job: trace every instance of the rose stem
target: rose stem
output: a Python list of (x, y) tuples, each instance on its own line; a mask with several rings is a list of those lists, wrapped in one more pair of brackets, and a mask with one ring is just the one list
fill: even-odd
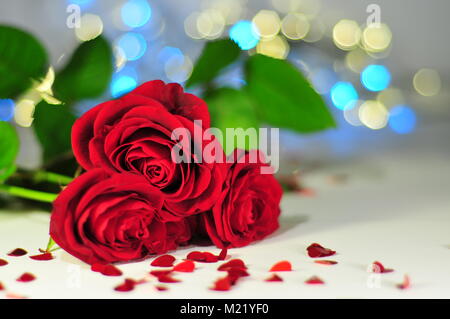
[(43, 171), (36, 171), (33, 175), (33, 179), (38, 182), (43, 181), (64, 185), (66, 185), (72, 182), (73, 178), (63, 175), (55, 173)]
[(0, 192), (8, 193), (9, 194), (15, 196), (33, 200), (51, 203), (55, 200), (58, 195), (59, 194), (48, 193), (39, 191), (31, 190), (19, 187), (7, 185), (0, 185)]

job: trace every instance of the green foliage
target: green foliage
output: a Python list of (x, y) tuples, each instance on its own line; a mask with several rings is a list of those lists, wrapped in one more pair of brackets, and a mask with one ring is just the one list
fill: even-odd
[(14, 27), (4, 26), (0, 26), (0, 98), (13, 98), (15, 97), (30, 87), (32, 83), (32, 79), (38, 79), (46, 74), (47, 66), (47, 55), (42, 45), (31, 35)]
[(234, 41), (227, 39), (222, 39), (220, 40), (212, 41), (207, 43), (204, 48), (201, 55), (196, 63), (191, 76), (186, 83), (186, 87), (201, 84), (206, 84), (212, 81), (219, 73), (223, 69), (238, 59), (241, 51)]
[(310, 84), (297, 69), (287, 61), (272, 58), (258, 54), (248, 58), (245, 69), (248, 93), (257, 104), (258, 110), (262, 122), (275, 126), (292, 129), (298, 132), (305, 133), (320, 131), (328, 128), (335, 127), (335, 123), (329, 111), (320, 95), (312, 88)]
[(0, 121), (0, 178), (0, 183), (7, 179), (11, 175), (13, 174), (16, 168), (15, 164), (15, 160), (19, 150), (19, 139), (17, 135), (16, 131), (13, 126), (6, 122)]

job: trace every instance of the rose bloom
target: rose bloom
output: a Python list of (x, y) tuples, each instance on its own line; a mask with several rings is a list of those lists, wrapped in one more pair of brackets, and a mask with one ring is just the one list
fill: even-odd
[[(172, 158), (172, 149), (181, 141), (172, 139), (172, 133), (178, 129), (186, 129), (193, 138), (195, 129), (202, 133), (211, 125), (206, 102), (191, 94), (185, 93), (179, 84), (166, 84), (161, 81), (149, 81), (119, 99), (103, 103), (93, 108), (76, 121), (72, 130), (72, 145), (75, 156), (79, 163), (87, 170), (97, 167), (101, 167), (111, 172), (120, 172), (131, 171), (145, 176), (151, 185), (155, 186), (163, 192), (167, 214), (162, 219), (175, 221), (187, 216), (210, 209), (220, 193), (225, 173), (223, 169), (224, 165), (219, 165), (213, 161), (199, 163), (198, 155), (194, 155), (194, 149), (204, 150), (202, 136), (191, 139), (186, 145), (192, 146), (192, 150), (182, 149), (181, 153), (190, 157), (191, 163), (177, 163)], [(203, 120), (201, 128), (194, 120)]]
[[(279, 226), (278, 220), (280, 213), (280, 203), (282, 195), (282, 188), (278, 182), (272, 174), (261, 174), (260, 167), (269, 166), (262, 161), (263, 154), (255, 150), (248, 152), (241, 150), (235, 150), (235, 162), (230, 165), (221, 195), (211, 210), (194, 218), (188, 219), (193, 231), (199, 234), (206, 233), (210, 240), (219, 248), (241, 247), (263, 238), (274, 232)], [(258, 159), (258, 163), (249, 163), (252, 155)]]
[(163, 202), (161, 193), (157, 188), (150, 186), (144, 177), (132, 173), (111, 174), (101, 169), (94, 169), (77, 178), (65, 188), (55, 201), (50, 224), (50, 235), (59, 246), (74, 256), (89, 264), (128, 261), (142, 258), (150, 254), (161, 254), (173, 249), (180, 245), (187, 243), (190, 238), (189, 228), (185, 222), (163, 222), (158, 218)]

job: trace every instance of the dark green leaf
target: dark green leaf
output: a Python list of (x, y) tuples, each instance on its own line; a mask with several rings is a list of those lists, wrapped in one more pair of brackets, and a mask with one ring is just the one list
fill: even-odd
[(41, 44), (31, 35), (25, 32), (15, 28), (7, 26), (0, 26), (0, 98), (13, 98), (22, 93), (32, 85), (32, 79), (37, 80), (45, 75), (47, 68), (47, 54)]
[[(213, 93), (213, 94), (207, 97), (206, 101), (208, 105), (211, 117), (212, 127), (218, 128), (222, 132), (224, 149), (227, 154), (231, 153), (235, 149), (231, 145), (227, 146), (227, 128), (236, 129), (243, 129), (241, 130), (237, 130), (235, 136), (233, 136), (235, 147), (247, 149), (257, 148), (257, 139), (248, 139), (246, 135), (251, 132), (246, 130), (250, 128), (258, 129), (259, 125), (259, 122), (256, 116), (254, 106), (251, 100), (247, 95), (245, 91), (241, 91), (229, 88), (221, 88)], [(255, 136), (257, 137), (257, 131), (255, 131)]]
[(201, 55), (195, 65), (191, 76), (186, 83), (186, 88), (194, 85), (207, 83), (213, 80), (218, 75), (221, 70), (235, 61), (236, 61), (240, 53), (240, 49), (235, 42), (229, 39), (223, 39), (214, 41), (207, 42)]
[(250, 95), (258, 103), (258, 112), (261, 117), (261, 121), (271, 125), (291, 129), (299, 132), (306, 133), (318, 131), (333, 127), (335, 127), (335, 123), (325, 103), (321, 97), (304, 77), (297, 68), (287, 61), (272, 58), (262, 55), (257, 54), (249, 58), (246, 65), (246, 69), (247, 87)]
[(0, 182), (2, 182), (8, 178), (12, 174), (13, 174), (16, 168), (15, 164), (15, 160), (19, 150), (19, 139), (17, 134), (15, 128), (6, 122), (0, 121)]
[(95, 98), (101, 95), (107, 88), (111, 79), (113, 70), (111, 45), (101, 36), (83, 43), (76, 49), (67, 66), (57, 74), (53, 88), (57, 97), (64, 102), (69, 103), (84, 99)]
[(76, 118), (70, 111), (67, 105), (57, 106), (48, 104), (44, 101), (41, 101), (36, 107), (34, 118), (33, 126), (44, 152), (44, 160), (47, 161), (55, 158), (71, 151), (71, 128)]

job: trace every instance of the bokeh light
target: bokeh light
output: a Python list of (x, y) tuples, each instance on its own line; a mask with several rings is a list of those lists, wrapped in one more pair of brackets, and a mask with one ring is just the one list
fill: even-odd
[(318, 41), (322, 39), (324, 36), (326, 29), (326, 27), (322, 20), (316, 19), (309, 21), (309, 29), (307, 34), (302, 40), (306, 42), (313, 43)]
[(192, 72), (193, 66), (192, 62), (189, 57), (182, 55), (181, 56), (177, 55), (172, 55), (165, 63), (164, 68), (166, 75), (170, 81), (181, 83), (187, 80), (190, 76)]
[(344, 107), (343, 112), (344, 119), (351, 125), (354, 126), (359, 126), (363, 125), (359, 117), (359, 109), (360, 107), (363, 103), (363, 101), (359, 100), (354, 103), (352, 103)]
[(331, 89), (331, 99), (335, 107), (342, 110), (346, 107), (351, 107), (355, 106), (356, 102), (358, 99), (358, 94), (356, 90), (353, 85), (349, 82), (337, 82)]
[(389, 127), (395, 132), (399, 134), (408, 134), (414, 131), (416, 125), (417, 119), (416, 114), (412, 108), (406, 105), (399, 105), (392, 108), (390, 112), (389, 119)]
[(388, 122), (389, 113), (388, 112), (383, 104), (377, 101), (373, 100), (368, 100), (363, 103), (359, 108), (359, 117), (361, 122), (367, 127), (375, 130), (384, 128)]
[(267, 10), (260, 10), (255, 16), (252, 20), (253, 23), (256, 27), (257, 32), (260, 37), (265, 38), (272, 38), (277, 35), (280, 30), (280, 26), (281, 24), (280, 19), (278, 15), (275, 11)]
[(237, 22), (243, 14), (245, 10), (244, 6), (242, 5), (241, 0), (221, 0), (219, 1), (215, 1), (211, 3), (207, 2), (211, 9), (214, 9), (219, 11), (223, 17), (226, 25), (231, 25)]
[(201, 36), (201, 38), (205, 38), (210, 40), (218, 38), (222, 33), (224, 29), (225, 25), (225, 21), (220, 11), (214, 9), (210, 9), (202, 12), (197, 16), (196, 21), (196, 27), (198, 32)]
[(376, 91), (381, 91), (385, 89), (389, 86), (391, 80), (391, 76), (389, 70), (385, 66), (372, 64), (368, 66), (362, 71), (361, 76), (361, 82), (368, 90), (378, 92)]
[(12, 99), (0, 99), (0, 121), (9, 121), (13, 118), (14, 114), (15, 103), (14, 102)]
[(378, 94), (376, 99), (384, 105), (389, 109), (393, 107), (394, 106), (399, 105), (404, 103), (404, 97), (400, 89), (396, 88), (389, 88), (385, 90), (384, 90), (379, 93)]
[(243, 20), (236, 23), (230, 30), (229, 34), (231, 39), (237, 43), (239, 47), (243, 50), (248, 50), (254, 48), (258, 43), (260, 38), (257, 32), (255, 25), (250, 21)]
[(14, 115), (15, 122), (20, 126), (25, 127), (30, 127), (32, 124), (34, 119), (33, 114), (34, 116), (35, 106), (35, 101), (28, 99), (22, 99), (17, 102)]
[(276, 10), (280, 12), (285, 13), (297, 11), (300, 9), (301, 4), (301, 0), (272, 0), (272, 4)]
[(80, 20), (80, 27), (75, 29), (75, 34), (78, 39), (82, 41), (88, 41), (93, 39), (100, 35), (103, 31), (103, 24), (102, 20), (98, 15), (87, 13), (82, 16)]
[(135, 88), (136, 88), (137, 84), (136, 80), (133, 77), (125, 75), (114, 76), (110, 87), (111, 93), (111, 95), (115, 98), (122, 96), (124, 94), (129, 92)]
[(121, 17), (124, 24), (129, 27), (134, 28), (142, 27), (144, 25), (150, 20), (152, 14), (152, 10), (147, 0), (130, 0), (125, 2), (121, 9)]
[(281, 59), (285, 59), (287, 56), (289, 52), (289, 45), (285, 39), (286, 38), (284, 38), (280, 36), (276, 36), (272, 39), (259, 42), (256, 49), (257, 53), (263, 54), (274, 58)]
[(283, 34), (289, 39), (294, 40), (298, 40), (304, 38), (308, 33), (310, 29), (310, 24), (308, 20), (304, 14), (294, 13), (290, 13), (284, 17), (282, 21), (281, 28)]
[(336, 81), (336, 76), (335, 72), (331, 69), (327, 68), (320, 68), (313, 71), (310, 76), (311, 81), (315, 90), (320, 94), (325, 94), (329, 93)]
[(441, 81), (439, 73), (436, 70), (432, 69), (423, 68), (418, 71), (414, 76), (413, 81), (413, 85), (416, 91), (420, 94), (424, 96), (433, 96), (439, 93), (441, 88)]
[(355, 50), (350, 51), (346, 54), (345, 61), (346, 66), (352, 71), (356, 73), (360, 73), (369, 63), (371, 59), (369, 57), (363, 50), (359, 49), (355, 49)]
[(128, 61), (133, 61), (138, 59), (142, 57), (145, 52), (147, 48), (147, 44), (145, 39), (141, 34), (132, 32), (126, 33), (116, 40), (116, 45), (124, 52), (125, 56)]
[(67, 2), (70, 4), (74, 4), (80, 6), (80, 8), (87, 8), (95, 1), (93, 0), (68, 0)]
[(392, 38), (392, 34), (389, 28), (386, 24), (378, 24), (374, 23), (369, 25), (363, 30), (361, 42), (364, 49), (370, 52), (380, 52), (386, 50), (389, 46), (391, 42)]
[(361, 36), (361, 31), (359, 26), (356, 21), (346, 19), (342, 19), (334, 26), (333, 31), (333, 40), (336, 46), (341, 49), (346, 50), (350, 50), (356, 47), (359, 43)]

